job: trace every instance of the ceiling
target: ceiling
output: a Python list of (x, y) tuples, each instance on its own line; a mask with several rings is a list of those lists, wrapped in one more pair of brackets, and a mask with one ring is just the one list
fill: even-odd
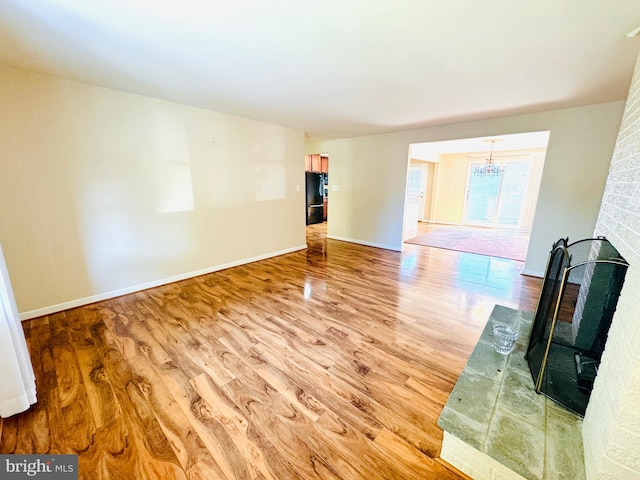
[(411, 159), (434, 162), (440, 162), (440, 155), (462, 153), (475, 153), (482, 152), (488, 155), (491, 150), (499, 155), (503, 152), (515, 152), (530, 151), (534, 149), (546, 149), (549, 141), (550, 131), (539, 131), (514, 134), (508, 134), (496, 136), (471, 138), (410, 144), (409, 155)]
[(295, 128), (319, 138), (353, 137), (469, 120), (626, 99), (632, 71), (640, 46), (640, 37), (628, 38), (624, 35), (640, 25), (640, 0), (581, 1), (577, 0), (205, 0), (1, 0), (0, 5), (0, 62), (114, 89), (146, 95)]

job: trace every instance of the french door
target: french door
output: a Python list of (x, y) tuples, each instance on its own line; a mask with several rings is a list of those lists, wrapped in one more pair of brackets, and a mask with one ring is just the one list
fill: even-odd
[(465, 206), (465, 224), (497, 228), (507, 228), (516, 229), (520, 224), (529, 181), (530, 161), (504, 162), (499, 172), (495, 172), (488, 175), (482, 175), (482, 169), (476, 167), (483, 167), (485, 163), (470, 163), (469, 168)]

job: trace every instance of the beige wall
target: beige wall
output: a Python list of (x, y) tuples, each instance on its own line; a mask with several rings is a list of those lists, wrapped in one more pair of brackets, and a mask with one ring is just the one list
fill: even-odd
[(304, 133), (290, 129), (154, 99), (3, 67), (0, 71), (0, 155), (3, 164), (0, 179), (0, 236), (19, 308), (24, 316), (30, 316), (246, 261), (304, 247)]
[(606, 236), (630, 264), (606, 345), (600, 368), (583, 424), (583, 432), (588, 479), (640, 479), (640, 121), (640, 61), (639, 57), (614, 153), (599, 216), (594, 234)]
[(440, 159), (438, 173), (435, 201), (435, 212), (434, 221), (438, 223), (452, 224), (459, 225), (463, 223), (463, 218), (464, 204), (467, 185), (468, 168), (469, 160), (465, 154), (441, 154)]
[(328, 225), (328, 236), (398, 250), (402, 249), (402, 226), (409, 144), (415, 143), (547, 130), (551, 131), (524, 273), (542, 275), (552, 243), (560, 237), (568, 236), (572, 239), (589, 237), (593, 232), (615, 140), (625, 102), (612, 102), (598, 105), (454, 124), (374, 136), (317, 142), (307, 145), (305, 150), (327, 152), (331, 158), (330, 184), (339, 187), (339, 191), (330, 191), (332, 212)]
[(428, 162), (427, 175), (427, 184), (425, 193), (425, 197), (424, 220), (427, 221), (433, 222), (435, 217), (435, 200), (437, 193), (437, 188), (436, 179), (438, 175), (438, 164), (434, 162)]

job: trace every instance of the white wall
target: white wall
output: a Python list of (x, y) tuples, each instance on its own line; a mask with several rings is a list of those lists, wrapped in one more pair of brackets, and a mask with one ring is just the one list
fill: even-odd
[(586, 413), (583, 425), (583, 433), (588, 479), (640, 479), (640, 58), (639, 56), (626, 108), (612, 160), (601, 208), (594, 234), (606, 236), (630, 264), (608, 337), (600, 368)]
[(398, 250), (402, 249), (402, 224), (409, 143), (458, 139), (547, 130), (551, 132), (525, 269), (526, 273), (542, 275), (552, 243), (560, 237), (568, 236), (573, 239), (589, 237), (593, 232), (612, 153), (625, 102), (613, 102), (597, 105), (433, 127), (383, 135), (326, 141), (307, 145), (305, 150), (327, 152), (331, 158), (330, 185), (337, 185), (340, 191), (330, 191), (331, 209), (327, 233), (332, 237)]
[(0, 178), (0, 236), (19, 308), (25, 318), (142, 287), (304, 247), (304, 133), (295, 130), (154, 99), (4, 67), (0, 71), (0, 157), (3, 163)]

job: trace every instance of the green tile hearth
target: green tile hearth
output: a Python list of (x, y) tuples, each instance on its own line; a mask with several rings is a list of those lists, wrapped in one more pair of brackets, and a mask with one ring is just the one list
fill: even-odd
[(545, 433), (542, 427), (536, 427), (503, 410), (496, 409), (487, 436), (485, 444), (486, 453), (507, 467), (527, 478), (542, 478), (544, 467)]
[[(445, 431), (494, 459), (521, 476), (529, 480), (559, 479), (563, 478), (576, 480), (585, 479), (583, 450), (581, 434), (581, 418), (535, 392), (532, 378), (524, 356), (532, 322), (532, 314), (502, 306), (496, 305), (480, 337), (441, 414), (438, 424)], [(520, 335), (513, 352), (507, 356), (496, 353), (492, 343), (492, 328), (495, 323), (502, 323), (517, 327)]]

